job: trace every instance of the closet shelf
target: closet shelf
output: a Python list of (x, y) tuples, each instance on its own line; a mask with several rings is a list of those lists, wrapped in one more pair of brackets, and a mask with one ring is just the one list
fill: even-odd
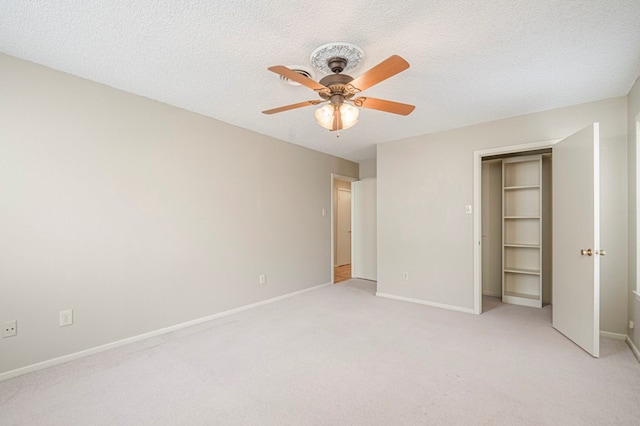
[(505, 296), (522, 298), (527, 299), (536, 300), (540, 300), (540, 295), (538, 295), (522, 293), (511, 292), (505, 291), (504, 294)]
[(532, 275), (540, 275), (542, 271), (534, 269), (519, 268), (505, 267), (504, 270), (505, 273), (525, 274)]
[(502, 264), (502, 302), (541, 308), (542, 304), (542, 216), (542, 155), (530, 155), (526, 156), (508, 158), (502, 161), (502, 233), (503, 237)]
[(531, 216), (504, 216), (504, 219), (512, 220), (515, 219), (539, 219), (542, 217), (538, 216), (533, 216), (533, 215)]
[(541, 185), (522, 185), (520, 186), (514, 186), (504, 187), (503, 190), (507, 191), (525, 189), (537, 189), (541, 188)]

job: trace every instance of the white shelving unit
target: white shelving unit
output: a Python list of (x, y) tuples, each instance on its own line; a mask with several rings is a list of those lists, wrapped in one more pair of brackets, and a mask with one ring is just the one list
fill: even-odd
[(503, 180), (502, 191), (502, 302), (535, 307), (542, 307), (542, 204), (542, 155), (532, 155), (505, 159), (502, 163), (502, 174)]

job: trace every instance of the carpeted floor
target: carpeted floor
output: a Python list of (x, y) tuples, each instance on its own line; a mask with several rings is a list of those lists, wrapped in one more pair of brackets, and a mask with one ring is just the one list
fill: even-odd
[(0, 424), (5, 425), (339, 425), (497, 424), (512, 425), (640, 424), (640, 365), (624, 342), (602, 338), (600, 360), (591, 357), (550, 327), (550, 308), (539, 309), (500, 304), (497, 299), (485, 299), (485, 313), (478, 316), (375, 297), (375, 282), (352, 280), (337, 286), (329, 286), (270, 304), (0, 383)]

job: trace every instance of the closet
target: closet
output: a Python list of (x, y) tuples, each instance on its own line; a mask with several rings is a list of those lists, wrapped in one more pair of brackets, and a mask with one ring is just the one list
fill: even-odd
[(539, 308), (551, 302), (551, 157), (550, 149), (549, 150), (498, 156), (483, 159), (482, 179), (482, 217), (483, 295), (501, 297), (502, 302)]

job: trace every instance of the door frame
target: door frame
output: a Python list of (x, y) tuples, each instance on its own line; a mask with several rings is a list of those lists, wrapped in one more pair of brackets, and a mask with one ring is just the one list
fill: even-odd
[(474, 151), (473, 180), (473, 202), (474, 210), (473, 215), (474, 243), (474, 303), (473, 312), (476, 314), (482, 314), (482, 206), (482, 161), (483, 157), (550, 148), (562, 139), (553, 139), (544, 141), (492, 148)]
[[(334, 214), (335, 210), (334, 199), (334, 188), (336, 180), (352, 182), (359, 180), (352, 177), (331, 173), (330, 190), (330, 246), (331, 250), (330, 261), (330, 276), (331, 278), (330, 283), (335, 285), (334, 276), (335, 248), (335, 221)], [(351, 221), (353, 221), (353, 197), (351, 201), (352, 216)], [(351, 255), (353, 259), (353, 239), (352, 237), (351, 248)]]

